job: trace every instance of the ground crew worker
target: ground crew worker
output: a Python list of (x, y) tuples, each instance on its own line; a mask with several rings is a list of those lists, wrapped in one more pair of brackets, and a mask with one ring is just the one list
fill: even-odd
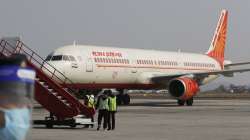
[[(86, 105), (90, 108), (95, 109), (95, 102), (94, 95), (93, 94), (85, 96), (87, 97), (86, 102), (87, 102)], [(94, 116), (91, 116), (91, 122), (94, 123)], [(92, 129), (94, 125), (92, 123), (91, 125)], [(86, 127), (89, 127), (89, 125), (86, 125)]]
[(35, 70), (34, 72), (31, 68), (26, 68), (26, 57), (23, 55), (15, 55), (10, 58), (6, 58), (0, 59), (0, 140), (24, 140), (27, 132), (28, 132), (30, 126), (31, 112), (32, 104), (32, 100), (34, 89)]
[(91, 108), (95, 108), (94, 101), (95, 101), (94, 96), (93, 94), (89, 95), (87, 97), (87, 106)]
[(109, 110), (108, 100), (107, 91), (104, 91), (103, 94), (101, 94), (98, 98), (96, 106), (97, 106), (98, 112), (98, 125), (97, 130), (99, 130), (101, 126), (102, 118), (104, 119), (103, 126), (104, 131), (107, 127), (108, 119), (108, 108)]
[(110, 129), (114, 130), (115, 128), (115, 114), (117, 111), (116, 97), (112, 91), (110, 90), (108, 90), (109, 95), (108, 100), (109, 98), (109, 109), (108, 114), (109, 112), (108, 119), (108, 130), (112, 130)]

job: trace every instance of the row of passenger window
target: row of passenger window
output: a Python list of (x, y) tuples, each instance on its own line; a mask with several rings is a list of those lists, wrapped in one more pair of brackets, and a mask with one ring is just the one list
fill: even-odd
[(206, 68), (213, 67), (214, 69), (215, 65), (216, 64), (206, 63), (196, 63), (190, 62), (186, 62), (185, 61), (184, 66), (199, 67), (208, 67)]
[(75, 56), (67, 55), (53, 55), (55, 56), (50, 55), (46, 57), (48, 58), (45, 59), (45, 61), (63, 61), (61, 60), (68, 61), (75, 61), (77, 60), (73, 57)]
[(165, 65), (172, 66), (176, 66), (179, 64), (177, 62), (173, 61), (157, 60), (159, 61), (153, 60), (137, 60), (137, 64), (141, 64), (152, 65)]
[(129, 64), (129, 60), (127, 59), (123, 59), (109, 58), (94, 58), (94, 61), (97, 63), (110, 63), (125, 64)]

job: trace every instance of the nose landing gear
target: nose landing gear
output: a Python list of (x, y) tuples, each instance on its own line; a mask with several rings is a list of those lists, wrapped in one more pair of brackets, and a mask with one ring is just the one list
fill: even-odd
[(116, 90), (120, 93), (117, 95), (117, 104), (120, 105), (129, 105), (130, 103), (130, 95), (126, 93), (124, 93), (124, 90)]

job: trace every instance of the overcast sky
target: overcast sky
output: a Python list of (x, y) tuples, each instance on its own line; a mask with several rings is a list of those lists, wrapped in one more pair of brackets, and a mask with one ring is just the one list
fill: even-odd
[[(53, 50), (61, 46), (71, 44), (76, 40), (78, 44), (86, 44), (112, 46), (131, 48), (140, 48), (175, 51), (179, 48), (183, 51), (202, 53), (206, 52), (210, 44), (218, 19), (221, 10), (226, 8), (229, 12), (228, 37), (227, 39), (226, 58), (236, 62), (246, 60), (250, 61), (250, 1), (248, 0), (159, 0), (39, 0), (1, 0), (0, 9), (0, 36), (20, 36), (25, 43), (44, 57)], [(250, 84), (250, 72), (243, 74), (239, 74), (234, 78), (221, 78), (216, 82), (234, 82), (237, 84)]]

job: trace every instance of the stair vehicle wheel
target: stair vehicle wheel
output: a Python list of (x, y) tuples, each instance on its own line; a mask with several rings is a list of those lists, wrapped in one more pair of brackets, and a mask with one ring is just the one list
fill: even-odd
[(123, 101), (124, 105), (129, 105), (130, 103), (130, 96), (128, 94), (124, 94), (123, 97)]
[(76, 126), (76, 124), (71, 124), (70, 126), (71, 128), (75, 128)]
[(187, 106), (192, 106), (193, 104), (193, 98), (191, 98), (187, 100), (186, 103)]
[(185, 102), (186, 101), (182, 100), (178, 99), (177, 102), (179, 106), (184, 106)]
[(53, 124), (49, 123), (47, 125), (46, 123), (46, 128), (53, 128)]

